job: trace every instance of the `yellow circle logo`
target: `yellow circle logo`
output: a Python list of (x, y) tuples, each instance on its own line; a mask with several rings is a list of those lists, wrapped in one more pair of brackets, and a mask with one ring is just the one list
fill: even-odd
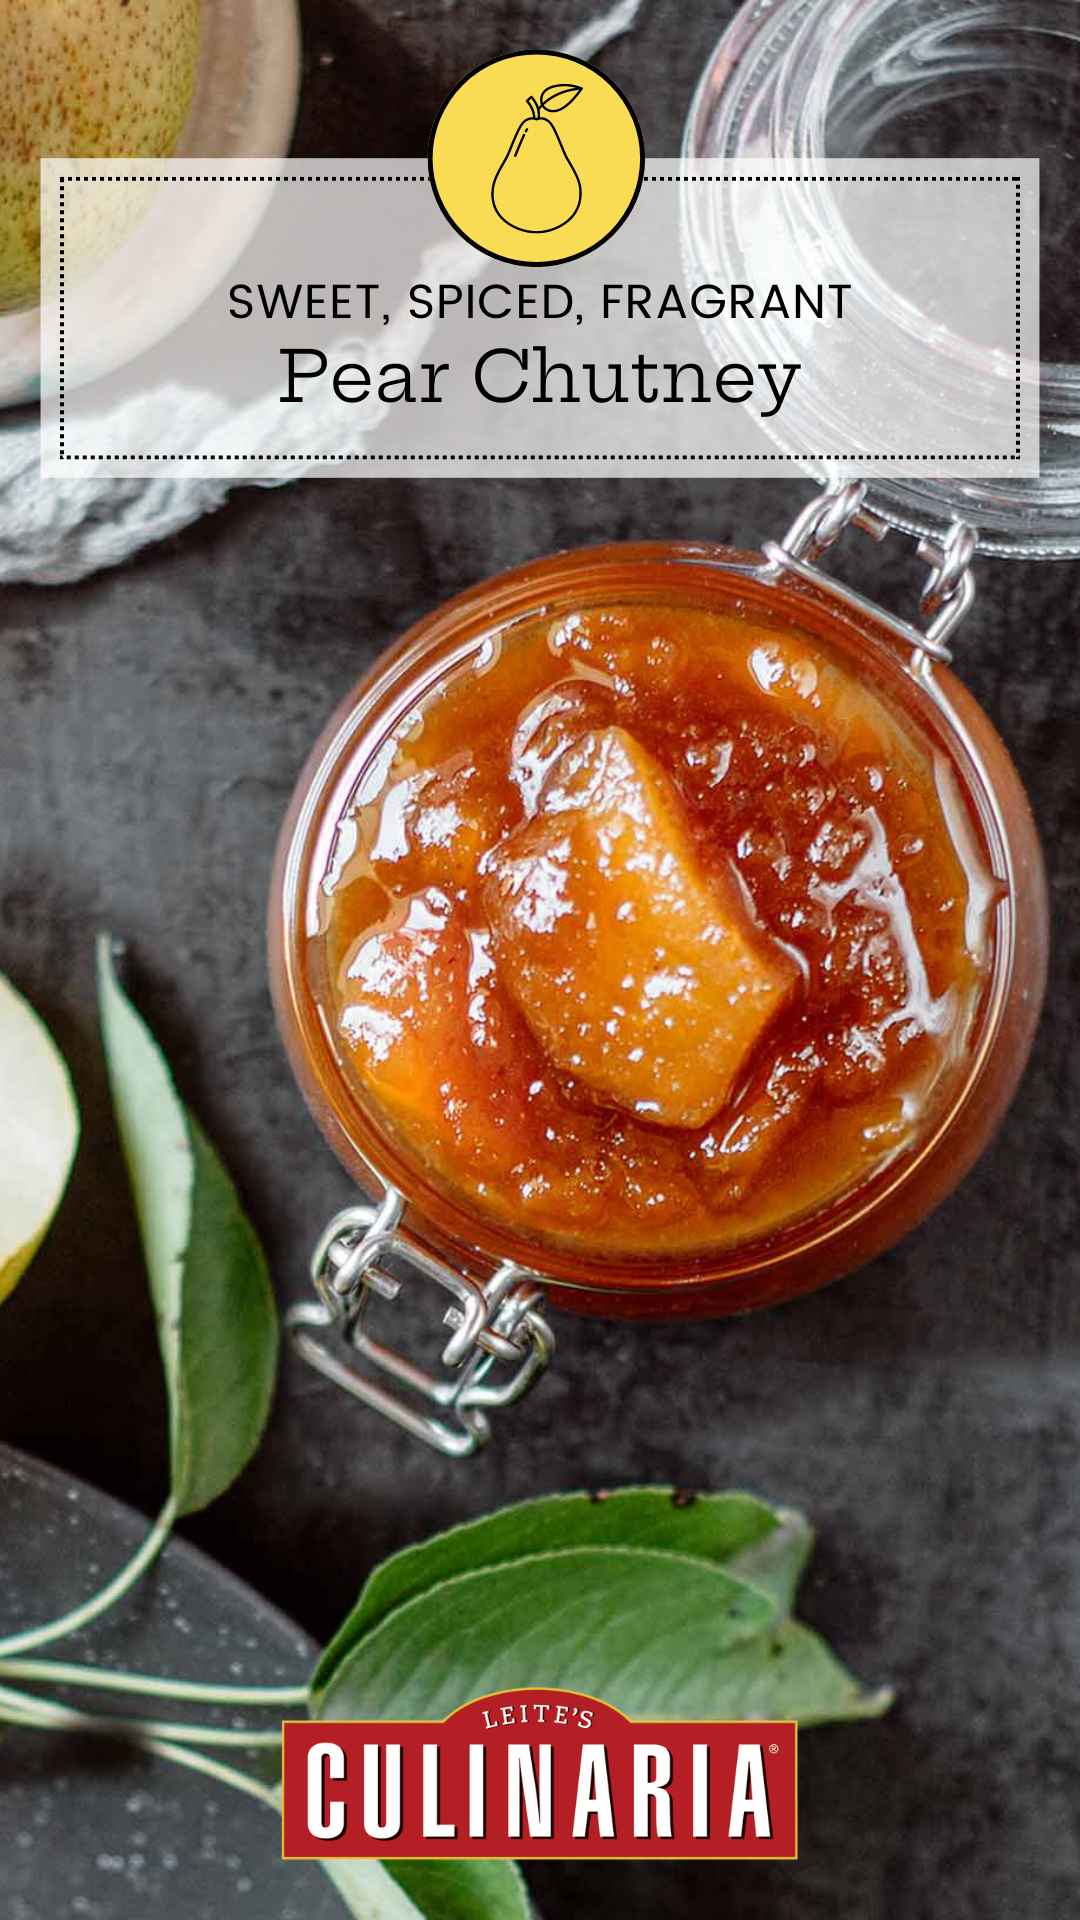
[(472, 72), (448, 99), (435, 126), (430, 155), (431, 182), (444, 213), (463, 236), (486, 253), (511, 262), (556, 265), (598, 247), (622, 223), (635, 202), (643, 175), (644, 155), (640, 129), (632, 109), (615, 85), (587, 64), (561, 53), (527, 52), (496, 60)]

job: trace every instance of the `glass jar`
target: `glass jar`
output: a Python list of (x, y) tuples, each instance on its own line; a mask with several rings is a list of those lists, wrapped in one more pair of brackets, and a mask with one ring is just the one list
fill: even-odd
[[(720, 1316), (778, 1302), (856, 1268), (900, 1238), (958, 1182), (986, 1143), (1012, 1095), (1030, 1048), (1042, 995), (1047, 949), (1047, 909), (1041, 858), (1030, 810), (1009, 755), (985, 714), (945, 665), (944, 633), (968, 602), (967, 548), (936, 558), (926, 631), (891, 618), (828, 578), (816, 562), (851, 521), (868, 524), (861, 487), (814, 500), (786, 540), (750, 555), (702, 545), (619, 545), (554, 556), (483, 584), (436, 610), (407, 633), (347, 699), (313, 751), (285, 822), (274, 882), (270, 920), (271, 972), (280, 1025), (295, 1073), (328, 1141), (357, 1182), (381, 1200), (342, 1215), (321, 1242), (314, 1269), (321, 1303), (296, 1310), (293, 1328), (308, 1359), (398, 1420), (405, 1401), (345, 1365), (317, 1336), (339, 1318), (350, 1345), (415, 1393), (446, 1399), (460, 1379), (423, 1376), (368, 1335), (365, 1324), (373, 1293), (397, 1293), (404, 1274), (421, 1273), (453, 1295), (456, 1316), (470, 1315), (483, 1399), (453, 1403), (451, 1424), (424, 1414), (402, 1422), (449, 1451), (469, 1451), (480, 1430), (459, 1417), (502, 1403), (487, 1378), (496, 1359), (511, 1365), (510, 1388), (530, 1381), (547, 1357), (551, 1339), (539, 1311), (538, 1287), (570, 1311), (626, 1317)], [(472, 1211), (420, 1166), (344, 1070), (306, 972), (308, 936), (318, 921), (320, 893), (357, 797), (387, 763), (387, 746), (426, 698), (524, 624), (590, 605), (644, 603), (764, 617), (826, 644), (902, 709), (911, 727), (952, 767), (983, 864), (995, 879), (988, 974), (962, 1067), (930, 1129), (879, 1172), (815, 1212), (756, 1242), (714, 1253), (606, 1258), (541, 1242)], [(494, 1349), (482, 1339), (501, 1312)]]
[[(1026, 376), (1039, 381), (1042, 474), (1036, 479), (861, 482), (835, 470), (784, 538), (753, 553), (674, 543), (604, 547), (542, 560), (471, 590), (419, 622), (346, 700), (309, 760), (284, 828), (270, 909), (271, 969), (279, 1019), (293, 1067), (328, 1142), (372, 1199), (347, 1210), (326, 1229), (312, 1264), (318, 1300), (295, 1307), (289, 1321), (300, 1352), (327, 1377), (447, 1454), (467, 1455), (489, 1435), (489, 1413), (524, 1393), (549, 1360), (553, 1344), (542, 1302), (578, 1313), (640, 1318), (720, 1316), (770, 1305), (855, 1269), (898, 1240), (952, 1189), (984, 1147), (1010, 1100), (1029, 1052), (1043, 994), (1048, 940), (1047, 893), (1037, 837), (1019, 778), (991, 722), (948, 668), (947, 635), (971, 605), (975, 551), (1042, 556), (1080, 554), (1080, 322), (1068, 304), (1042, 322), (1046, 363)], [(537, 1240), (464, 1204), (414, 1161), (343, 1071), (305, 975), (305, 938), (338, 828), (373, 757), (416, 704), (518, 623), (612, 597), (757, 615), (829, 644), (859, 677), (882, 690), (951, 767), (981, 859), (996, 881), (987, 982), (947, 1101), (895, 1159), (816, 1209), (736, 1247), (679, 1256), (657, 1245), (647, 1257), (597, 1256)], [(1068, 161), (1080, 108), (1080, 13), (1073, 0), (979, 0), (748, 0), (722, 37), (701, 79), (688, 117), (683, 155), (690, 164), (1039, 153), (1042, 158), (1043, 258), (1067, 255), (1073, 191)], [(898, 618), (835, 581), (820, 563), (851, 526), (881, 538), (892, 528), (917, 536), (929, 573), (918, 622)], [(420, 1276), (450, 1299), (443, 1371), (427, 1372), (378, 1340), (369, 1328), (375, 1302), (397, 1299)], [(684, 234), (691, 277), (709, 278), (711, 266), (688, 215)], [(979, 369), (978, 345), (961, 342), (964, 366)]]
[[(976, 528), (982, 551), (1021, 556), (1073, 556), (1080, 553), (1080, 310), (1074, 296), (1075, 153), (1080, 133), (1080, 8), (1068, 0), (829, 0), (749, 0), (730, 23), (703, 71), (685, 126), (684, 159), (693, 164), (762, 160), (816, 164), (830, 159), (1039, 157), (1040, 165), (1041, 336), (1043, 363), (1026, 375), (1039, 383), (1040, 473), (1029, 478), (874, 481), (870, 499), (894, 525), (918, 533), (937, 532), (958, 516)], [(966, 369), (986, 366), (986, 357), (975, 343), (964, 342)], [(707, 267), (690, 234), (689, 253), (694, 271)], [(935, 378), (948, 389), (948, 370), (935, 360)], [(828, 203), (819, 195), (815, 217), (828, 221)], [(826, 245), (838, 239), (822, 227), (819, 238)]]

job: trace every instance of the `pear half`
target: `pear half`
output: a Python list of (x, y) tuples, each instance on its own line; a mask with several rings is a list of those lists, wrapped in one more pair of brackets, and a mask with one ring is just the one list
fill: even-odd
[(43, 1239), (66, 1188), (79, 1137), (79, 1117), (68, 1070), (47, 1028), (24, 998), (0, 974), (0, 1302), (12, 1291)]
[(193, 96), (198, 59), (202, 0), (0, 0), (3, 58), (0, 64), (0, 314), (38, 304), (40, 251), (39, 164), (42, 157), (169, 157), (176, 148)]

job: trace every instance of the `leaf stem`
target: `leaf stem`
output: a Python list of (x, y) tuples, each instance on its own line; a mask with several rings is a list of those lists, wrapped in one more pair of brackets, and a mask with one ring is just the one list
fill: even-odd
[(218, 1761), (193, 1749), (158, 1739), (148, 1739), (143, 1744), (147, 1751), (228, 1785), (256, 1799), (276, 1813), (281, 1813), (281, 1804), (278, 1789), (267, 1785), (240, 1770)]
[(0, 1678), (120, 1692), (155, 1698), (211, 1704), (274, 1708), (306, 1705), (308, 1694), (307, 1686), (237, 1686), (174, 1680), (147, 1675), (48, 1660), (27, 1660), (0, 1658)]
[(80, 1605), (57, 1619), (36, 1628), (32, 1628), (0, 1640), (0, 1660), (66, 1637), (79, 1630), (108, 1610), (131, 1589), (159, 1555), (169, 1536), (176, 1517), (176, 1502), (170, 1497), (136, 1554), (107, 1585)]
[(34, 1695), (0, 1686), (0, 1719), (14, 1715), (21, 1724), (66, 1731), (99, 1734), (131, 1739), (140, 1744), (155, 1740), (187, 1745), (251, 1748), (277, 1748), (280, 1744), (280, 1731), (205, 1727), (185, 1723), (95, 1715)]
[(129, 1739), (142, 1750), (166, 1759), (244, 1792), (275, 1811), (280, 1811), (279, 1791), (248, 1774), (190, 1747), (143, 1731), (134, 1731), (125, 1723), (81, 1715), (56, 1703), (37, 1700), (0, 1687), (0, 1721), (38, 1731), (107, 1731)]

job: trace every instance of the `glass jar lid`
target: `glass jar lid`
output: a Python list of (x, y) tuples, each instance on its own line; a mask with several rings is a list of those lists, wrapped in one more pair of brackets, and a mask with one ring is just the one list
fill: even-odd
[(1039, 158), (1042, 361), (1038, 368), (1040, 474), (1024, 478), (919, 478), (873, 481), (871, 502), (891, 523), (913, 532), (934, 533), (959, 516), (977, 530), (980, 549), (1001, 554), (1053, 557), (1080, 555), (1080, 308), (1075, 299), (1075, 228), (1080, 219), (1072, 159), (1080, 137), (1080, 4), (1072, 0), (934, 0), (747, 0), (716, 46), (699, 82), (685, 128), (684, 157), (689, 163), (822, 162), (832, 159)]

